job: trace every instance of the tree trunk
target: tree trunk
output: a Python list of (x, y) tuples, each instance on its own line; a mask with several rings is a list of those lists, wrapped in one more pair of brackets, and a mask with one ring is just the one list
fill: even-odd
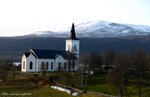
[(139, 97), (141, 97), (141, 93), (142, 85), (142, 79), (141, 72), (140, 70), (140, 73), (139, 77), (140, 75), (139, 82)]
[(122, 76), (120, 84), (120, 97), (123, 97), (123, 94), (124, 90), (123, 92), (124, 87), (123, 82), (124, 84), (124, 78)]
[(88, 73), (86, 75), (85, 82), (83, 87), (83, 91), (87, 92), (86, 91), (86, 90), (88, 79), (90, 71), (88, 69)]

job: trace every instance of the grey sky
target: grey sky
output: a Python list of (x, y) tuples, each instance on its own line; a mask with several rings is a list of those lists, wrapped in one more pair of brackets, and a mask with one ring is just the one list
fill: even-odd
[(146, 25), (150, 26), (150, 1), (148, 0), (0, 0), (0, 36), (12, 36), (23, 35), (35, 32), (36, 31), (57, 31), (62, 30), (70, 26), (72, 22), (76, 22), (74, 23), (77, 24), (88, 21), (95, 20), (107, 20), (105, 21), (124, 23)]

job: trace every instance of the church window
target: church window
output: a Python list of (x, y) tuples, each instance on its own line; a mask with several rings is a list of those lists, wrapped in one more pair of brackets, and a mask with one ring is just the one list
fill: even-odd
[(77, 49), (77, 45), (74, 45), (74, 50), (76, 53)]
[(29, 66), (31, 70), (33, 67), (33, 62), (30, 62), (30, 66)]
[(71, 49), (69, 44), (68, 47), (68, 51), (72, 50)]
[(61, 63), (58, 63), (58, 71), (62, 70), (61, 69)]
[(44, 70), (44, 62), (42, 62), (41, 65), (41, 70)]
[(46, 66), (47, 71), (49, 67), (49, 63), (47, 61)]
[(68, 68), (67, 67), (66, 61), (64, 64), (64, 69)]
[(51, 62), (51, 70), (53, 70), (53, 62)]
[(23, 61), (23, 69), (25, 69), (25, 61)]

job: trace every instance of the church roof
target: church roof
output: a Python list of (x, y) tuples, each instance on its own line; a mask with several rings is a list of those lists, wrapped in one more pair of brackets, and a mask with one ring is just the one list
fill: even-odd
[(69, 52), (70, 51), (56, 50), (52, 50), (38, 49), (31, 49), (30, 52), (25, 53), (25, 56), (28, 57), (31, 52), (32, 52), (34, 56), (40, 59), (54, 59), (58, 56), (60, 55), (65, 59), (71, 58), (72, 59), (76, 59), (76, 56)]
[(26, 56), (27, 58), (30, 54), (30, 52), (27, 52), (23, 54)]

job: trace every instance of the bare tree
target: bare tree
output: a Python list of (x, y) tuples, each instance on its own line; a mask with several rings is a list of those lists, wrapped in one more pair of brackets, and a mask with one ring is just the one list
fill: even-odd
[(102, 58), (100, 54), (96, 53), (90, 53), (88, 56), (88, 61), (89, 63), (87, 64), (90, 64), (90, 69), (96, 71), (99, 67), (100, 69), (100, 67), (102, 64)]
[(45, 82), (47, 78), (46, 79), (46, 75), (48, 67), (48, 62), (42, 62), (41, 67), (42, 73), (44, 80)]
[(69, 52), (68, 51), (67, 58), (68, 70), (69, 71), (75, 71), (75, 63), (77, 59), (74, 54), (73, 54)]
[(5, 60), (0, 60), (0, 80), (4, 80), (5, 72), (9, 70), (10, 68), (10, 67), (9, 63)]
[(77, 77), (78, 75), (78, 82), (80, 86), (80, 87), (85, 93), (87, 91), (86, 87), (87, 87), (89, 75), (90, 69), (90, 59), (89, 55), (85, 55), (80, 58), (80, 63), (81, 65), (77, 73), (78, 73)]
[(113, 65), (114, 60), (115, 56), (114, 52), (112, 51), (106, 51), (108, 52), (104, 53), (103, 58), (103, 63), (106, 65)]
[(142, 86), (145, 75), (149, 74), (149, 71), (148, 73), (150, 66), (149, 67), (150, 62), (149, 59), (150, 59), (143, 50), (138, 50), (136, 51), (135, 52), (133, 58), (133, 68), (134, 76), (138, 77), (137, 78), (138, 83), (139, 87), (139, 97), (143, 96), (142, 95)]
[(129, 67), (128, 60), (128, 56), (123, 53), (118, 53), (117, 55), (116, 53), (114, 64), (115, 64), (115, 68), (113, 70), (111, 77), (109, 78), (112, 83), (113, 81), (113, 84), (115, 84), (119, 87), (120, 93), (120, 97), (123, 97), (126, 83), (127, 79), (128, 71)]

